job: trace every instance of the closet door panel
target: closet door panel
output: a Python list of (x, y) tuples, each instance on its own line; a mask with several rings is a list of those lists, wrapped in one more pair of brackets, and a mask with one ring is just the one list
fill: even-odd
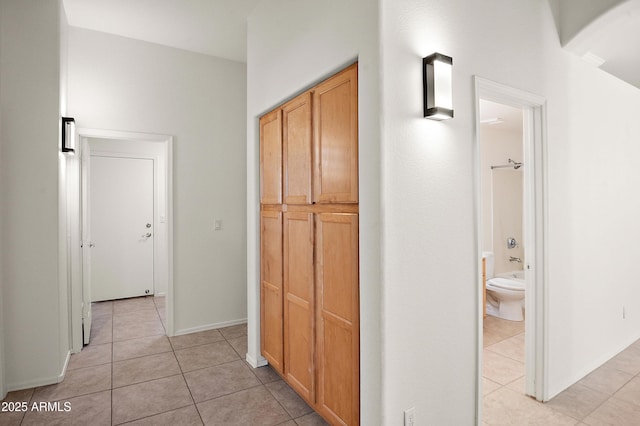
[(357, 66), (353, 65), (342, 72), (320, 84), (313, 90), (314, 130), (314, 201), (322, 203), (358, 202), (358, 133), (357, 120), (358, 116), (357, 107)]
[(284, 172), (284, 202), (290, 204), (311, 204), (311, 200), (312, 134), (312, 123), (311, 96), (310, 92), (306, 92), (283, 106), (283, 150)]
[(263, 211), (261, 215), (261, 350), (262, 354), (276, 371), (283, 373), (283, 265), (282, 238), (282, 213), (278, 211)]
[(311, 213), (289, 212), (285, 214), (284, 231), (284, 259), (285, 304), (284, 308), (285, 328), (285, 377), (291, 386), (310, 402), (314, 401), (314, 369), (313, 356), (315, 343), (313, 326), (314, 322), (314, 270), (313, 265), (314, 251), (313, 215)]
[(260, 182), (261, 204), (282, 204), (282, 133), (281, 110), (278, 109), (267, 114), (260, 118)]
[(318, 364), (318, 393), (317, 398), (319, 411), (334, 424), (356, 425), (359, 421), (359, 283), (358, 260), (358, 215), (342, 213), (322, 213), (317, 215), (316, 224), (316, 295), (317, 313), (316, 324)]

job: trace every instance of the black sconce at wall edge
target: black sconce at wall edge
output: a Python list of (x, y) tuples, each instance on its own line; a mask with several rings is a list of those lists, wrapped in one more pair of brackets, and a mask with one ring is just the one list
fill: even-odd
[(62, 147), (62, 152), (71, 154), (75, 153), (75, 119), (68, 117), (62, 117), (62, 135), (61, 139)]
[(424, 117), (435, 120), (444, 120), (453, 118), (454, 114), (452, 102), (452, 65), (453, 61), (451, 57), (438, 53), (435, 53), (423, 58), (423, 73)]

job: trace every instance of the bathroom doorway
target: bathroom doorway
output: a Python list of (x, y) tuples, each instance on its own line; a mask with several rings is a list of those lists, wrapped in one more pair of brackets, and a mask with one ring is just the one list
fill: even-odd
[[(88, 191), (91, 175), (89, 170), (92, 156), (114, 158), (126, 160), (141, 159), (151, 164), (153, 195), (151, 193), (153, 218), (143, 223), (142, 231), (138, 234), (144, 243), (153, 235), (153, 292), (157, 299), (139, 303), (157, 310), (159, 327), (163, 327), (169, 337), (173, 335), (173, 198), (172, 136), (167, 135), (80, 128), (76, 131), (79, 142), (79, 150), (76, 154), (82, 158), (81, 195), (82, 214), (80, 219), (82, 226), (82, 251), (79, 255), (79, 262), (83, 263), (82, 278), (78, 285), (73, 288), (71, 296), (74, 305), (81, 308), (74, 312), (71, 320), (78, 335), (76, 340), (88, 344), (92, 334), (93, 304), (91, 276), (92, 251), (96, 244), (89, 232), (90, 197)], [(112, 328), (107, 320), (106, 325), (110, 334)], [(137, 303), (130, 303), (131, 307), (137, 307)], [(136, 296), (126, 294), (122, 297)], [(80, 352), (81, 346), (75, 350)], [(147, 232), (152, 234), (147, 238)], [(148, 221), (149, 227), (145, 226)]]
[(544, 289), (544, 178), (543, 171), (544, 99), (532, 94), (476, 77), (476, 171), (479, 302), (478, 353), (478, 412), (481, 419), (483, 397), (501, 389), (522, 393), (542, 401), (546, 400), (545, 376)]

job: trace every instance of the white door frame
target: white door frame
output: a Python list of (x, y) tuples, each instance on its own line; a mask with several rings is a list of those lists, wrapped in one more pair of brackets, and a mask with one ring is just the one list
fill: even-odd
[[(131, 141), (150, 142), (162, 144), (166, 160), (166, 202), (165, 219), (167, 226), (167, 235), (166, 256), (168, 260), (167, 271), (167, 284), (166, 313), (167, 317), (166, 330), (168, 336), (172, 336), (174, 332), (174, 317), (173, 300), (174, 296), (173, 283), (173, 169), (172, 153), (173, 149), (173, 136), (166, 135), (116, 131), (96, 129), (81, 128), (77, 130), (78, 144), (81, 151), (79, 155), (83, 155), (83, 149), (87, 149), (89, 139), (93, 138), (124, 141)], [(82, 336), (77, 334), (82, 332), (83, 309), (76, 309), (73, 313), (72, 329), (74, 341), (82, 341)], [(72, 300), (75, 306), (82, 306), (83, 302), (82, 285), (75, 285), (72, 290)], [(82, 198), (81, 205), (83, 212), (87, 211), (86, 199)], [(82, 263), (82, 258), (76, 260)]]
[[(483, 99), (515, 107), (523, 110), (523, 151), (525, 196), (524, 200), (524, 237), (526, 282), (525, 315), (525, 355), (526, 393), (540, 401), (548, 400), (547, 373), (548, 360), (547, 299), (547, 252), (546, 245), (547, 237), (546, 178), (546, 100), (542, 97), (476, 76), (474, 80), (475, 90), (475, 193), (480, 195), (480, 132), (479, 101)], [(479, 196), (476, 196), (476, 251), (478, 278), (478, 297), (477, 410), (478, 419), (481, 419), (482, 396), (483, 315), (482, 308), (483, 299), (481, 266), (482, 262), (482, 218)]]

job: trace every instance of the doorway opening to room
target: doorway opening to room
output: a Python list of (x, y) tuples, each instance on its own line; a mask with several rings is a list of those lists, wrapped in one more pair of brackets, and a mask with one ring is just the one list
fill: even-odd
[(546, 400), (545, 373), (545, 356), (546, 340), (544, 325), (545, 264), (543, 168), (544, 98), (476, 77), (476, 160), (477, 226), (479, 289), (478, 408), (481, 412), (483, 398), (494, 392), (520, 392), (542, 401)]
[[(73, 312), (73, 321), (77, 324), (74, 328), (82, 331), (82, 341), (87, 344), (103, 338), (102, 333), (111, 333), (114, 341), (162, 334), (171, 336), (173, 332), (172, 275), (172, 140), (171, 136), (84, 129), (78, 129), (81, 160), (82, 285), (73, 292), (74, 305), (82, 307), (81, 312)], [(138, 315), (133, 326), (123, 324), (119, 329), (115, 313)]]

